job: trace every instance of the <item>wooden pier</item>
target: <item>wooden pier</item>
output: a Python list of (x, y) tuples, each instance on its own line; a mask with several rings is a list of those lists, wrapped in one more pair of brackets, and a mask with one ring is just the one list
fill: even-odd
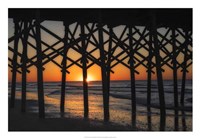
[[(60, 112), (65, 114), (66, 75), (70, 74), (68, 70), (71, 66), (75, 65), (82, 69), (83, 77), (84, 118), (88, 119), (89, 113), (88, 92), (87, 73), (89, 68), (96, 64), (101, 68), (104, 120), (105, 123), (109, 121), (110, 116), (109, 107), (110, 74), (115, 74), (113, 68), (119, 64), (121, 64), (130, 70), (132, 123), (133, 130), (137, 127), (136, 118), (137, 108), (136, 101), (136, 91), (135, 74), (142, 74), (138, 69), (141, 65), (146, 69), (147, 75), (147, 109), (148, 113), (147, 118), (149, 131), (151, 128), (151, 104), (152, 74), (156, 74), (158, 85), (158, 89), (160, 116), (160, 130), (164, 132), (166, 124), (166, 115), (165, 92), (163, 82), (163, 73), (166, 67), (170, 68), (173, 72), (174, 94), (174, 130), (180, 130), (179, 125), (179, 107), (184, 107), (185, 89), (185, 85), (187, 70), (192, 64), (192, 9), (9, 9), (9, 18), (12, 18), (14, 23), (14, 35), (8, 39), (8, 43), (14, 42), (14, 48), (8, 46), (9, 52), (13, 54), (13, 58), (9, 58), (9, 66), (12, 72), (11, 96), (10, 107), (14, 109), (15, 103), (16, 81), (17, 73), (22, 76), (22, 100), (21, 111), (26, 112), (26, 90), (27, 74), (33, 65), (37, 68), (39, 118), (45, 118), (44, 95), (43, 79), (44, 65), (50, 62), (52, 62), (59, 67), (62, 73), (62, 77), (60, 107)], [(62, 21), (65, 28), (63, 38), (58, 35), (41, 24), (43, 21)], [(42, 40), (41, 35), (41, 31), (46, 32), (57, 40), (54, 44), (50, 45)], [(177, 74), (178, 70), (182, 70), (182, 75), (181, 98), (178, 97), (178, 81)], [(67, 55), (70, 49), (78, 53), (82, 57), (76, 60)], [(185, 111), (181, 109), (182, 117), (183, 130), (186, 130), (185, 115)], [(33, 57), (28, 57), (28, 47), (35, 49), (36, 53)], [(118, 36), (114, 31), (117, 26), (122, 26), (123, 29)], [(59, 64), (55, 59), (61, 55), (63, 61)], [(100, 54), (100, 57), (96, 57), (92, 53), (97, 50)], [(19, 43), (20, 39), (22, 43), (22, 54), (19, 50)], [(94, 46), (94, 49), (88, 50), (87, 48), (89, 44)], [(183, 61), (176, 60), (180, 55), (183, 55)], [(36, 43), (32, 44), (28, 38), (34, 39)], [(73, 23), (76, 28), (69, 28)], [(55, 46), (62, 44), (64, 45), (59, 48)], [(41, 49), (43, 44), (46, 49)], [(75, 36), (78, 32), (79, 36)]]

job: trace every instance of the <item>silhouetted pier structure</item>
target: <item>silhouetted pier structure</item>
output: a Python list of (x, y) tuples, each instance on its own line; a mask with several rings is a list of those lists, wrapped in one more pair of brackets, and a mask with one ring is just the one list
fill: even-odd
[[(87, 120), (89, 111), (88, 100), (87, 70), (95, 64), (101, 68), (104, 115), (104, 121), (108, 122), (110, 117), (109, 110), (109, 99), (110, 77), (110, 73), (114, 73), (113, 68), (119, 64), (121, 64), (130, 69), (132, 109), (132, 125), (134, 130), (136, 127), (136, 95), (135, 74), (141, 74), (137, 69), (140, 65), (146, 69), (147, 75), (147, 109), (148, 113), (147, 117), (149, 130), (151, 130), (151, 87), (152, 73), (157, 75), (160, 109), (160, 130), (165, 130), (166, 119), (165, 96), (163, 84), (163, 72), (165, 72), (165, 67), (169, 67), (173, 71), (174, 93), (174, 114), (175, 112), (174, 124), (175, 130), (179, 130), (179, 121), (178, 114), (180, 110), (183, 116), (182, 117), (183, 130), (187, 130), (184, 115), (184, 101), (186, 74), (188, 67), (192, 65), (192, 9), (9, 9), (9, 18), (13, 18), (15, 30), (14, 35), (8, 39), (9, 43), (14, 41), (14, 48), (9, 46), (9, 51), (13, 52), (13, 57), (9, 59), (9, 66), (12, 71), (11, 108), (15, 106), (16, 74), (19, 73), (22, 75), (22, 112), (26, 112), (26, 75), (29, 71), (30, 67), (34, 66), (37, 68), (38, 90), (39, 114), (39, 118), (45, 118), (43, 78), (44, 65), (50, 62), (52, 62), (60, 68), (62, 73), (62, 77), (60, 111), (64, 114), (65, 102), (65, 97), (66, 73), (70, 73), (67, 69), (74, 65), (76, 65), (82, 69), (83, 75), (84, 116)], [(56, 21), (63, 21), (65, 29), (63, 38), (40, 24), (45, 20)], [(50, 45), (45, 42), (41, 39), (41, 29), (58, 40), (54, 44)], [(182, 71), (182, 77), (181, 98), (178, 98), (177, 73), (180, 68)], [(72, 49), (82, 56), (75, 60), (68, 56), (69, 49)], [(27, 47), (31, 47), (36, 50), (36, 55), (30, 58), (27, 57)], [(123, 29), (119, 36), (114, 32), (114, 28), (122, 25)], [(23, 49), (22, 53), (19, 52), (18, 44), (21, 38)], [(58, 56), (62, 56), (63, 60), (60, 64), (55, 60)], [(99, 50), (100, 57), (95, 57), (92, 53)], [(176, 60), (179, 55), (183, 55), (183, 61)], [(29, 37), (35, 39), (35, 45), (29, 41)], [(95, 47), (91, 50), (86, 50), (89, 44)], [(62, 47), (56, 48), (59, 43), (65, 44)], [(75, 24), (75, 28), (70, 28), (71, 24)], [(43, 44), (47, 49), (41, 49)], [(81, 34), (77, 38), (77, 33)], [(17, 58), (21, 58), (19, 63)], [(70, 64), (66, 63), (70, 60)]]

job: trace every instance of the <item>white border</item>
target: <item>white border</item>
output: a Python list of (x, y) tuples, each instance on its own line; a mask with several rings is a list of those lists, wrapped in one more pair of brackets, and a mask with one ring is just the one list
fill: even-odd
[[(199, 133), (200, 125), (200, 121), (198, 120), (200, 116), (200, 100), (199, 102), (200, 96), (200, 86), (199, 82), (200, 74), (199, 70), (200, 68), (200, 61), (199, 63), (200, 55), (200, 28), (199, 30), (200, 22), (199, 20), (200, 16), (200, 8), (197, 0), (169, 0), (165, 1), (161, 0), (121, 0), (121, 2), (117, 2), (116, 0), (97, 0), (99, 1), (91, 0), (70, 0), (72, 1), (60, 0), (53, 1), (47, 0), (35, 0), (31, 1), (25, 0), (1, 0), (0, 5), (0, 54), (0, 66), (1, 64), (0, 73), (0, 88), (1, 86), (0, 97), (0, 134), (1, 138), (13, 138), (17, 139), (30, 138), (44, 138), (53, 139), (57, 138), (68, 139), (83, 139), (88, 136), (92, 137), (93, 136), (97, 137), (98, 136), (116, 137), (118, 139), (130, 139), (137, 138), (141, 139), (146, 138), (160, 138), (164, 139), (175, 138), (193, 138), (191, 139), (199, 138), (200, 132)], [(8, 29), (8, 8), (17, 8), (15, 7), (22, 8), (59, 8), (103, 8), (165, 8), (193, 8), (193, 35), (193, 55), (194, 60), (193, 65), (193, 101), (194, 99), (193, 108), (193, 132), (181, 132), (177, 133), (173, 132), (160, 133), (156, 132), (151, 133), (147, 132), (30, 132), (16, 132), (12, 133), (7, 131), (8, 129), (7, 120), (8, 122), (7, 101), (7, 91), (8, 89), (7, 84), (8, 80), (7, 65), (7, 51)]]

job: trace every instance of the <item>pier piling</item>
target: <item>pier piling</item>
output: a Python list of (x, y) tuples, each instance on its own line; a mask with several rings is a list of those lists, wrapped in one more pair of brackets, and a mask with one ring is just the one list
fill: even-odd
[[(83, 77), (83, 101), (84, 119), (89, 119), (89, 97), (88, 69), (95, 65), (101, 69), (101, 75), (103, 106), (102, 106), (104, 123), (109, 123), (112, 112), (110, 109), (110, 95), (116, 95), (111, 88), (112, 73), (115, 73), (115, 67), (120, 64), (129, 70), (130, 74), (130, 100), (130, 115), (132, 130), (137, 130), (138, 119), (136, 117), (140, 114), (137, 110), (139, 102), (138, 99), (140, 91), (137, 87), (137, 74), (145, 75), (147, 83), (145, 83), (147, 87), (145, 97), (147, 116), (147, 126), (149, 131), (154, 130), (152, 126), (153, 122), (152, 113), (154, 105), (153, 103), (154, 84), (153, 80), (156, 79), (157, 83), (156, 89), (158, 90), (157, 96), (159, 101), (158, 106), (154, 106), (160, 111), (160, 131), (164, 131), (167, 125), (166, 120), (167, 109), (168, 105), (166, 99), (164, 85), (166, 69), (170, 69), (171, 75), (173, 82), (173, 92), (172, 97), (174, 101), (174, 131), (181, 130), (181, 122), (179, 122), (179, 114), (182, 113), (182, 130), (187, 130), (185, 109), (186, 77), (188, 68), (192, 66), (192, 50), (189, 48), (192, 47), (192, 10), (186, 9), (174, 9), (170, 10), (166, 9), (120, 9), (121, 11), (114, 9), (59, 9), (50, 10), (48, 9), (10, 9), (9, 18), (12, 18), (14, 23), (14, 34), (8, 40), (9, 45), (8, 50), (11, 55), (8, 59), (8, 65), (12, 73), (11, 85), (10, 108), (14, 108), (15, 104), (15, 98), (18, 78), (17, 77), (18, 73), (22, 74), (22, 86), (21, 111), (26, 112), (26, 103), (27, 81), (28, 83), (27, 73), (31, 72), (31, 68), (35, 66), (37, 70), (37, 83), (39, 116), (41, 118), (45, 118), (44, 85), (43, 73), (45, 65), (51, 62), (61, 69), (61, 81), (60, 112), (64, 115), (66, 106), (65, 104), (66, 86), (67, 81), (66, 77), (73, 65), (81, 68)], [(64, 36), (62, 37), (47, 27), (43, 21), (61, 21), (64, 25)], [(54, 38), (51, 41), (57, 40), (51, 44), (43, 38), (43, 32)], [(179, 85), (179, 70), (182, 71), (182, 82), (180, 96), (178, 91)], [(35, 51), (35, 54), (29, 54), (29, 47)], [(183, 61), (179, 60), (179, 57), (183, 57)], [(77, 53), (72, 56), (71, 52)], [(18, 58), (21, 58), (21, 62), (19, 62)], [(62, 62), (58, 62), (60, 58)], [(121, 74), (123, 77), (123, 71)]]

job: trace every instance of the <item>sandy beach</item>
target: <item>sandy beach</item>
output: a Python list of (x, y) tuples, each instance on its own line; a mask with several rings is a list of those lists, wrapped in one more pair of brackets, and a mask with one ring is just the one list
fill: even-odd
[[(38, 119), (38, 98), (37, 93), (35, 89), (35, 83), (29, 83), (26, 94), (27, 98), (27, 102), (26, 113), (21, 113), (21, 87), (19, 83), (16, 94), (16, 107), (13, 109), (9, 109), (9, 130), (12, 131), (112, 131), (132, 131), (131, 116), (131, 101), (128, 95), (123, 95), (127, 92), (115, 92), (115, 90), (119, 90), (130, 89), (128, 88), (116, 88), (115, 86), (111, 88), (112, 92), (110, 99), (110, 119), (109, 123), (105, 124), (103, 118), (103, 100), (99, 86), (95, 88), (98, 84), (95, 87), (92, 83), (89, 93), (88, 100), (89, 98), (89, 119), (85, 121), (83, 116), (84, 114), (83, 99), (82, 89), (79, 82), (70, 85), (74, 87), (67, 87), (67, 91), (65, 99), (65, 113), (61, 115), (60, 110), (60, 87), (59, 83), (45, 83), (45, 93), (44, 97), (45, 101), (45, 119)], [(152, 100), (151, 113), (147, 113), (147, 106), (145, 98), (145, 88), (143, 92), (138, 93), (137, 102), (136, 125), (137, 131), (149, 131), (147, 116), (151, 116), (151, 131), (160, 131), (160, 114), (158, 102), (157, 93), (152, 93)], [(171, 99), (167, 99), (166, 112), (167, 112), (166, 119), (166, 131), (174, 131), (174, 113), (173, 102)], [(192, 109), (191, 104), (192, 103), (188, 102), (185, 108), (186, 120), (187, 131), (192, 131)], [(179, 112), (179, 131), (182, 131), (182, 121), (181, 109)], [(167, 98), (169, 98), (174, 94), (166, 93)], [(117, 84), (122, 86), (124, 82), (120, 82)], [(187, 98), (192, 97), (188, 92)], [(115, 96), (117, 93), (117, 97)]]
[[(20, 100), (16, 100), (16, 107), (11, 109), (9, 109), (9, 119), (8, 123), (9, 127), (8, 131), (129, 131), (133, 130), (129, 127), (118, 125), (112, 123), (104, 124), (103, 122), (96, 120), (97, 121), (92, 120), (88, 120), (72, 118), (50, 118), (40, 119), (37, 114), (28, 112), (24, 113), (23, 114), (20, 110)], [(28, 100), (30, 101), (26, 102), (30, 104), (29, 105), (32, 103), (37, 103), (33, 101)]]
[[(33, 100), (26, 100), (30, 107), (27, 107), (27, 112), (23, 113), (21, 111), (21, 103), (19, 99), (17, 99), (16, 102), (15, 108), (9, 108), (9, 119), (8, 123), (9, 127), (8, 131), (148, 131), (148, 129), (143, 127), (148, 126), (145, 124), (146, 120), (146, 116), (137, 116), (137, 120), (142, 125), (138, 125), (136, 129), (131, 129), (133, 128), (129, 125), (116, 124), (116, 122), (110, 122), (106, 124), (102, 120), (96, 119), (97, 120), (92, 119), (86, 120), (82, 117), (83, 118), (77, 117), (65, 117), (67, 116), (61, 117), (49, 117), (47, 112), (47, 115), (45, 119), (41, 119), (39, 118), (37, 113), (34, 113), (29, 110), (31, 109), (30, 105), (36, 105), (37, 101)], [(174, 130), (173, 125), (173, 117), (168, 116), (166, 120), (167, 124), (166, 130), (168, 131), (172, 131)], [(159, 117), (157, 116), (152, 116), (153, 123), (152, 128), (155, 131), (159, 131)], [(186, 120), (187, 124), (187, 131), (192, 131), (192, 125), (191, 118), (190, 118)]]

